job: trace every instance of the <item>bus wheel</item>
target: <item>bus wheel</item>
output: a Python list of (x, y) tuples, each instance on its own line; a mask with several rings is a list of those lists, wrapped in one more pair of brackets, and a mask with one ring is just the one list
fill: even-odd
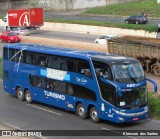
[(24, 94), (21, 89), (22, 88), (18, 88), (16, 91), (17, 98), (22, 101), (24, 100)]
[(90, 118), (93, 122), (97, 123), (101, 120), (100, 119), (98, 115), (98, 112), (96, 108), (97, 107), (92, 107), (90, 111)]
[(32, 103), (32, 98), (31, 94), (29, 90), (28, 89), (25, 93), (25, 99), (28, 103)]
[(88, 118), (87, 117), (87, 112), (86, 112), (83, 104), (81, 103), (79, 104), (78, 105), (76, 109), (76, 112), (79, 118), (84, 119)]

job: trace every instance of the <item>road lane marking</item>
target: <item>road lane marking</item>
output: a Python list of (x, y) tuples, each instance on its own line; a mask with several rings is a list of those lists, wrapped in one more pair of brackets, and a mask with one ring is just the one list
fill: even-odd
[[(104, 128), (101, 129), (104, 130), (108, 130), (117, 134), (121, 135), (122, 137), (122, 134), (118, 132), (114, 131), (110, 129)], [(131, 136), (130, 136), (126, 136), (126, 137), (134, 139), (139, 139)]]
[[(25, 129), (20, 128), (14, 125), (8, 123), (4, 123), (5, 125), (14, 129), (15, 130), (25, 131)], [(42, 136), (43, 137), (39, 136), (34, 137), (36, 138), (45, 139), (49, 139), (47, 138), (46, 138)], [(29, 137), (28, 135), (27, 137)], [(27, 132), (27, 129), (26, 130)], [(18, 136), (17, 135), (17, 137), (18, 137)], [(32, 137), (31, 136), (31, 138), (32, 138)]]
[(42, 110), (46, 111), (50, 113), (55, 114), (60, 116), (63, 115), (63, 114), (51, 111), (40, 107), (29, 104), (27, 104), (28, 106), (36, 108)]
[(23, 129), (16, 126), (8, 123), (3, 123), (6, 125), (14, 129), (20, 130), (24, 130)]

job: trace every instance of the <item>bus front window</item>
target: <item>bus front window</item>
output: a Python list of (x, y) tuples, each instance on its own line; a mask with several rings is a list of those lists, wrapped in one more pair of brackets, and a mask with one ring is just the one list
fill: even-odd
[(115, 64), (111, 65), (113, 66), (113, 69), (115, 77), (115, 81), (119, 83), (136, 83), (144, 80), (145, 79), (144, 74), (143, 68), (142, 67), (140, 63), (138, 62), (134, 62), (136, 63), (127, 63)]
[(143, 107), (143, 106), (147, 105), (147, 88), (145, 85), (145, 87), (130, 89), (122, 89), (122, 93), (119, 95), (118, 96), (118, 102), (117, 106), (123, 108), (131, 109), (139, 107)]

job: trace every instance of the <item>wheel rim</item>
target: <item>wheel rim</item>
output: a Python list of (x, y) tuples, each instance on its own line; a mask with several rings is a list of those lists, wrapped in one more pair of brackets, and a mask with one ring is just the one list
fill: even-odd
[(20, 90), (18, 90), (17, 94), (18, 98), (22, 98), (23, 94), (24, 93)]
[(31, 101), (31, 97), (30, 93), (26, 93), (26, 99), (27, 101)]
[(82, 116), (83, 116), (85, 111), (83, 107), (80, 107), (78, 111), (79, 115)]
[(96, 121), (98, 116), (98, 115), (97, 111), (93, 110), (95, 111), (92, 111), (91, 115), (93, 120)]

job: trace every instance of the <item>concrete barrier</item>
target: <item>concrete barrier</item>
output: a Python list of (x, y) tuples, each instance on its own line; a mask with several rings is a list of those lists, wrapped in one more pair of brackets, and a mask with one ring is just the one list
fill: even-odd
[(43, 27), (40, 28), (43, 29), (56, 31), (71, 32), (87, 33), (94, 34), (100, 34), (98, 35), (107, 34), (114, 34), (122, 36), (127, 36), (125, 35), (134, 36), (145, 37), (156, 38), (157, 33), (155, 32), (150, 33), (150, 32), (142, 30), (123, 29), (119, 28), (106, 27), (98, 26), (83, 25), (75, 24), (58, 23), (55, 23), (45, 22)]

